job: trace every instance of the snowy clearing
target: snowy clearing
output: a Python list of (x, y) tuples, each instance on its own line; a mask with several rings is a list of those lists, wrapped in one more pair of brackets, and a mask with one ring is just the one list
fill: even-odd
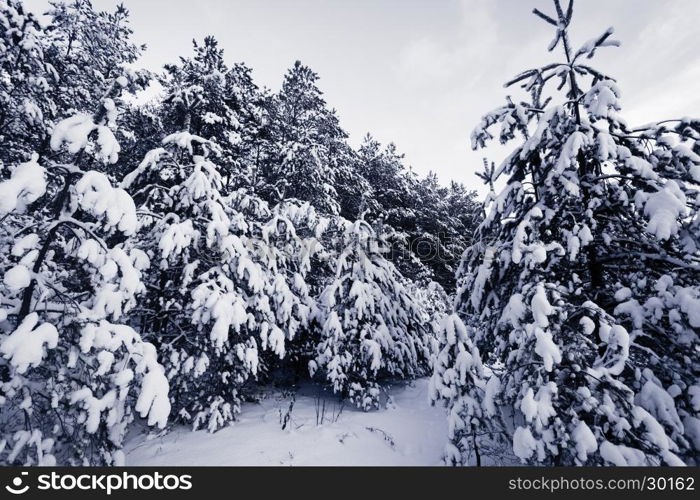
[(126, 447), (128, 466), (174, 466), (273, 465), (440, 465), (447, 438), (447, 424), (444, 408), (430, 406), (427, 393), (428, 383), (427, 377), (410, 385), (393, 387), (390, 391), (393, 402), (389, 408), (370, 412), (363, 412), (346, 405), (339, 414), (338, 398), (326, 397), (326, 412), (324, 425), (317, 425), (318, 389), (313, 386), (302, 388), (296, 397), (288, 427), (282, 431), (280, 421), (287, 412), (292, 396), (272, 393), (258, 404), (245, 404), (237, 422), (213, 434), (203, 431), (192, 432), (189, 428), (179, 427), (167, 435), (144, 442), (144, 434), (132, 436)]

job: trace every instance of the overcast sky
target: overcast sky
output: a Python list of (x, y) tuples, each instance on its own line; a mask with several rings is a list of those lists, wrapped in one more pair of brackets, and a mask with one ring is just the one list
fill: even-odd
[[(549, 0), (122, 0), (129, 9), (136, 40), (149, 46), (140, 64), (153, 70), (191, 51), (191, 40), (212, 34), (219, 40), (228, 62), (244, 62), (252, 67), (257, 84), (278, 90), (285, 70), (298, 58), (321, 75), (320, 85), (329, 104), (337, 109), (343, 125), (356, 145), (367, 131), (383, 142), (394, 141), (417, 173), (436, 171), (443, 182), (454, 179), (481, 190), (481, 182), (473, 175), (485, 154), (497, 163), (505, 156), (502, 147), (475, 152), (469, 149), (469, 134), (483, 113), (501, 104), (507, 92), (501, 84), (519, 71), (552, 59), (545, 49), (553, 34), (550, 26), (529, 13), (534, 6), (551, 14), (553, 7)], [(623, 92), (623, 114), (632, 125), (673, 117), (700, 116), (700, 29), (700, 0), (578, 0), (575, 5), (573, 41), (576, 47), (613, 25), (622, 47), (604, 49), (595, 57), (598, 68), (617, 78)], [(30, 10), (45, 11), (47, 0), (24, 0)], [(112, 0), (92, 0), (97, 9), (111, 9), (119, 2)]]

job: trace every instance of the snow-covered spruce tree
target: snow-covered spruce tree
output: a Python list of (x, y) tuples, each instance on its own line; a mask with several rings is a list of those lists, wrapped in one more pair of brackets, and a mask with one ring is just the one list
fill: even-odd
[(475, 335), (474, 329), (466, 325), (457, 313), (445, 314), (436, 329), (438, 348), (433, 363), (433, 375), (430, 381), (429, 394), (432, 401), (444, 401), (449, 408), (448, 419), (448, 433), (450, 441), (445, 450), (445, 461), (452, 465), (482, 464), (482, 457), (490, 446), (489, 441), (498, 437), (500, 420), (494, 405), (493, 396), (494, 389), (498, 389), (498, 378), (494, 376), (488, 377), (478, 349), (473, 342)]
[(308, 362), (314, 358), (316, 344), (318, 340), (317, 325), (313, 323), (313, 312), (317, 309), (316, 302), (319, 290), (319, 282), (325, 283), (328, 278), (325, 267), (318, 269), (335, 255), (319, 243), (325, 238), (326, 230), (331, 223), (331, 219), (316, 212), (315, 208), (308, 203), (293, 199), (281, 202), (271, 210), (271, 215), (259, 225), (260, 238), (251, 240), (255, 248), (256, 259), (270, 273), (266, 291), (272, 315), (269, 325), (263, 324), (260, 333), (263, 345), (267, 345), (267, 337), (278, 328), (284, 334), (285, 342), (283, 353), (265, 350), (261, 357), (264, 368), (271, 372), (276, 369), (282, 377), (291, 378), (293, 383), (308, 376)]
[[(226, 178), (234, 176), (236, 172), (222, 168), (220, 162), (231, 161), (220, 141), (226, 134), (211, 134), (211, 139), (205, 139), (189, 130), (208, 130), (209, 122), (195, 115), (206, 111), (208, 98), (201, 94), (202, 83), (193, 71), (186, 80), (173, 78), (162, 114), (173, 116), (171, 122), (187, 128), (165, 136), (162, 147), (147, 153), (140, 165), (123, 179), (122, 187), (132, 193), (144, 217), (144, 225), (138, 239), (154, 264), (148, 271), (149, 292), (139, 319), (144, 334), (151, 335), (162, 351), (171, 383), (171, 398), (178, 417), (185, 422), (214, 431), (234, 419), (251, 383), (266, 372), (269, 356), (285, 357), (286, 343), (307, 325), (311, 299), (304, 281), (309, 259), (284, 207), (269, 209), (267, 203), (243, 189), (228, 193)], [(223, 80), (223, 73), (198, 73), (201, 80)]]
[[(502, 192), (487, 197), (487, 215), (479, 230), (476, 243), (464, 254), (456, 311), (473, 329), (471, 338), (495, 374), (484, 385), (474, 363), (460, 362), (456, 350), (470, 352), (469, 342), (447, 338), (433, 377), (434, 396), (451, 404), (450, 423), (453, 452), (448, 459), (462, 461), (453, 454), (470, 449), (472, 436), (484, 434), (495, 421), (512, 442), (513, 452), (524, 462), (546, 464), (605, 464), (628, 465), (697, 463), (699, 446), (698, 313), (700, 304), (697, 203), (700, 174), (699, 120), (671, 120), (631, 129), (620, 116), (620, 91), (613, 80), (585, 63), (599, 48), (614, 45), (611, 29), (574, 50), (567, 33), (574, 5), (554, 1), (556, 14), (553, 18), (535, 9), (536, 15), (557, 28), (550, 50), (561, 47), (566, 61), (523, 72), (509, 83), (521, 83), (531, 98), (520, 103), (509, 98), (507, 104), (485, 116), (472, 135), (473, 147), (483, 147), (497, 125), (501, 143), (519, 140), (519, 144), (495, 171), (483, 175), (488, 182), (506, 179)], [(563, 96), (546, 97), (550, 85), (564, 91)]]
[(47, 14), (49, 21), (46, 30), (46, 36), (42, 37), (42, 45), (47, 62), (55, 73), (58, 81), (55, 96), (59, 111), (65, 113), (60, 118), (72, 115), (75, 111), (91, 113), (99, 105), (105, 89), (113, 79), (118, 77), (122, 74), (124, 66), (134, 62), (145, 47), (136, 45), (132, 39), (132, 31), (129, 24), (129, 11), (122, 3), (116, 6), (113, 12), (95, 10), (90, 0), (72, 0), (68, 1), (51, 1)]
[(453, 183), (448, 187), (441, 186), (435, 174), (431, 173), (421, 180), (403, 164), (403, 156), (399, 154), (393, 144), (383, 147), (368, 134), (357, 152), (358, 170), (367, 181), (371, 189), (363, 195), (363, 207), (368, 212), (366, 218), (378, 219), (395, 230), (386, 237), (391, 248), (390, 257), (403, 276), (412, 280), (425, 282), (434, 280), (451, 293), (455, 290), (455, 272), (462, 254), (478, 223), (481, 206), (475, 201), (476, 193), (467, 191), (463, 186)]
[(204, 425), (213, 431), (233, 418), (239, 407), (241, 386), (258, 371), (258, 341), (245, 330), (248, 319), (246, 297), (260, 294), (263, 286), (262, 269), (251, 261), (243, 241), (231, 232), (232, 217), (222, 193), (223, 182), (219, 167), (211, 159), (216, 145), (198, 136), (183, 131), (165, 136), (162, 147), (148, 153), (140, 165), (123, 180), (121, 186), (132, 193), (143, 217), (143, 223), (137, 244), (146, 251), (152, 263), (146, 274), (148, 294), (138, 311), (138, 323), (144, 336), (150, 336), (162, 354), (171, 386), (170, 395), (176, 417), (197, 427)]
[[(165, 65), (166, 73), (161, 83), (168, 89), (165, 105), (161, 108), (165, 130), (187, 130), (217, 144), (220, 149), (217, 161), (221, 169), (225, 187), (230, 190), (241, 185), (248, 185), (252, 182), (251, 147), (260, 125), (262, 111), (258, 91), (250, 76), (250, 70), (239, 63), (230, 69), (224, 62), (223, 51), (214, 37), (206, 37), (201, 44), (193, 40), (194, 56), (190, 58), (181, 57), (179, 64)], [(186, 117), (190, 122), (186, 124), (181, 121)]]
[(392, 378), (411, 378), (425, 373), (428, 364), (430, 344), (430, 330), (427, 316), (407, 290), (405, 280), (382, 254), (383, 244), (371, 226), (363, 218), (353, 223), (342, 220), (337, 221), (343, 226), (343, 247), (335, 262), (335, 278), (323, 291), (319, 300), (318, 321), (322, 329), (320, 342), (317, 347), (317, 356), (309, 365), (312, 376), (318, 371), (329, 385), (359, 407), (368, 410), (379, 405), (380, 381)]
[(55, 105), (49, 91), (55, 83), (55, 76), (50, 66), (46, 63), (41, 45), (41, 39), (44, 33), (38, 20), (30, 13), (26, 13), (21, 3), (13, 0), (0, 4), (0, 85), (0, 142), (4, 145), (0, 149), (0, 164), (12, 165), (29, 159), (46, 139), (48, 130), (47, 123), (55, 111)]
[(125, 238), (135, 232), (137, 224), (134, 203), (125, 191), (114, 188), (105, 174), (87, 168), (100, 162), (115, 163), (119, 149), (113, 133), (117, 113), (115, 102), (128, 82), (122, 75), (113, 81), (95, 115), (79, 113), (56, 124), (50, 136), (51, 156), (34, 155), (30, 160), (12, 167), (10, 178), (0, 182), (0, 212), (3, 222), (0, 232), (0, 271), (4, 277), (0, 289), (0, 462), (7, 464), (123, 464), (122, 441), (135, 412), (163, 428), (169, 415), (168, 386), (153, 345), (143, 341), (133, 329), (118, 322), (134, 305), (143, 288), (140, 271), (149, 265), (144, 253), (129, 246)]
[[(285, 199), (295, 198), (310, 202), (320, 213), (339, 214), (343, 209), (343, 198), (359, 199), (366, 184), (353, 167), (351, 149), (347, 143), (347, 134), (341, 129), (335, 112), (327, 108), (321, 92), (317, 85), (318, 75), (298, 61), (285, 75), (281, 91), (269, 98), (267, 104), (268, 138), (263, 169), (263, 174), (266, 181), (264, 196), (273, 204)], [(354, 206), (358, 203), (348, 200), (346, 204)]]
[(263, 153), (266, 141), (265, 116), (264, 108), (265, 96), (253, 81), (251, 68), (242, 63), (235, 63), (229, 69), (225, 77), (225, 99), (228, 107), (235, 111), (237, 122), (234, 126), (230, 141), (232, 151), (231, 155), (234, 160), (234, 164), (230, 187), (255, 186), (261, 181), (262, 167), (264, 162)]
[(389, 257), (402, 275), (412, 280), (429, 280), (432, 274), (427, 267), (415, 254), (412, 247), (414, 242), (418, 243), (416, 233), (422, 234), (417, 228), (415, 207), (413, 201), (418, 193), (418, 183), (414, 175), (406, 170), (402, 162), (404, 157), (399, 154), (393, 144), (384, 147), (367, 133), (357, 153), (357, 167), (363, 178), (367, 179), (370, 189), (362, 198), (363, 211), (367, 220), (378, 220), (387, 227), (384, 232), (385, 240), (390, 249)]

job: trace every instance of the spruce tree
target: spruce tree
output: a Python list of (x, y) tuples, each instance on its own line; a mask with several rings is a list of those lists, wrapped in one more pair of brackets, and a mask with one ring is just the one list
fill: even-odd
[[(245, 66), (239, 65), (229, 68), (224, 61), (224, 53), (215, 38), (208, 36), (200, 43), (193, 41), (194, 56), (189, 58), (181, 57), (179, 64), (165, 65), (166, 75), (160, 80), (168, 92), (161, 110), (163, 125), (166, 131), (187, 130), (206, 139), (219, 148), (217, 161), (222, 170), (225, 187), (229, 189), (238, 184), (248, 185), (251, 181), (251, 175), (248, 155), (252, 140), (255, 136), (260, 114), (257, 91)], [(189, 122), (183, 123), (186, 118)]]
[(51, 155), (34, 154), (28, 161), (10, 166), (10, 178), (0, 182), (2, 228), (0, 238), (0, 260), (2, 308), (0, 312), (0, 458), (4, 464), (82, 465), (123, 464), (121, 448), (128, 426), (137, 413), (151, 424), (164, 428), (169, 412), (168, 385), (153, 345), (143, 341), (136, 331), (122, 321), (144, 291), (140, 273), (148, 266), (148, 258), (126, 239), (137, 230), (138, 222), (133, 201), (125, 191), (114, 187), (108, 177), (90, 167), (117, 161), (119, 149), (113, 130), (117, 111), (115, 103), (129, 81), (123, 74), (113, 80), (95, 114), (78, 113), (57, 123), (50, 134)]
[(321, 213), (333, 215), (354, 210), (351, 206), (358, 206), (364, 184), (362, 177), (356, 174), (353, 163), (353, 153), (346, 140), (348, 135), (341, 129), (335, 110), (329, 110), (317, 84), (319, 76), (298, 60), (285, 76), (281, 91), (270, 98), (267, 105), (268, 132), (269, 136), (264, 172), (267, 185), (263, 194), (273, 204), (285, 199), (294, 198), (309, 202)]
[(51, 119), (55, 113), (56, 107), (51, 90), (55, 88), (57, 78), (51, 66), (47, 63), (41, 42), (45, 34), (38, 20), (33, 14), (25, 12), (21, 3), (11, 0), (0, 5), (0, 92), (0, 141), (4, 145), (0, 150), (0, 165), (4, 164), (8, 166), (30, 159), (31, 155), (47, 142)]
[[(129, 65), (134, 62), (146, 47), (137, 45), (133, 42), (128, 9), (121, 3), (112, 12), (95, 10), (90, 0), (71, 0), (69, 1), (51, 1), (47, 14), (49, 18), (49, 24), (46, 30), (46, 36), (42, 37), (42, 46), (47, 62), (56, 76), (58, 88), (55, 97), (59, 111), (65, 112), (64, 118), (75, 112), (83, 112), (90, 113), (99, 106), (105, 90), (111, 81), (126, 72)], [(137, 72), (131, 72), (130, 83), (138, 83)]]
[(224, 182), (220, 167), (215, 163), (219, 149), (216, 144), (184, 130), (165, 136), (162, 147), (148, 152), (139, 166), (125, 177), (121, 186), (132, 193), (142, 215), (142, 225), (136, 244), (147, 252), (152, 264), (146, 272), (146, 281), (150, 291), (137, 319), (143, 333), (152, 337), (165, 357), (167, 375), (171, 383), (171, 399), (178, 419), (213, 431), (230, 421), (240, 409), (241, 386), (258, 372), (258, 340), (247, 332), (248, 317), (247, 297), (262, 293), (262, 269), (253, 262), (242, 240), (231, 231), (236, 221), (223, 192)]
[(425, 373), (430, 353), (430, 332), (427, 315), (416, 300), (409, 294), (405, 279), (399, 274), (393, 264), (383, 257), (383, 243), (369, 224), (362, 219), (352, 223), (343, 220), (343, 249), (336, 259), (334, 280), (324, 289), (319, 300), (319, 323), (322, 327), (320, 342), (317, 347), (317, 357), (310, 364), (312, 374), (319, 370), (333, 390), (347, 397), (357, 406), (366, 410), (378, 407), (381, 394), (380, 383), (392, 378), (409, 379)]
[(240, 410), (241, 402), (253, 392), (256, 382), (264, 381), (275, 361), (287, 356), (289, 343), (306, 329), (313, 304), (305, 279), (309, 266), (306, 243), (297, 233), (293, 219), (314, 218), (313, 209), (306, 204), (283, 203), (272, 208), (249, 189), (246, 171), (239, 171), (244, 150), (238, 149), (242, 127), (236, 109), (250, 109), (256, 104), (241, 101), (254, 95), (229, 94), (240, 74), (231, 80), (215, 40), (207, 38), (203, 46), (195, 45), (195, 57), (168, 68), (166, 95), (159, 112), (168, 133), (161, 146), (147, 153), (139, 166), (125, 177), (121, 186), (132, 193), (145, 220), (137, 244), (146, 250), (153, 263), (147, 273), (149, 293), (138, 322), (163, 351), (177, 418), (197, 428), (204, 427), (212, 432), (231, 422)]
[(404, 276), (427, 286), (433, 280), (450, 293), (455, 290), (455, 273), (460, 258), (478, 222), (480, 209), (475, 199), (476, 194), (453, 182), (449, 188), (441, 186), (435, 174), (431, 172), (425, 178), (420, 178), (404, 164), (403, 155), (399, 154), (394, 144), (383, 147), (368, 133), (358, 151), (358, 169), (371, 188), (362, 198), (365, 217), (369, 220), (378, 220), (385, 226), (386, 239), (391, 248), (390, 258)]
[[(488, 183), (506, 181), (502, 192), (487, 197), (487, 214), (463, 260), (455, 310), (471, 328), (471, 339), (494, 373), (484, 386), (476, 377), (454, 377), (460, 363), (437, 363), (434, 376), (435, 398), (445, 400), (455, 408), (455, 398), (477, 395), (488, 415), (470, 412), (451, 413), (452, 442), (461, 451), (473, 446), (471, 429), (486, 437), (496, 421), (500, 432), (511, 441), (514, 454), (524, 462), (554, 465), (594, 464), (645, 465), (695, 463), (698, 456), (697, 378), (698, 374), (698, 229), (696, 197), (700, 157), (697, 142), (700, 122), (691, 119), (669, 120), (631, 129), (620, 116), (620, 90), (614, 80), (586, 62), (601, 48), (618, 45), (610, 29), (575, 49), (568, 35), (574, 6), (554, 0), (554, 17), (535, 9), (534, 14), (557, 29), (549, 50), (561, 49), (565, 60), (523, 72), (507, 84), (520, 84), (530, 95), (521, 102), (509, 97), (505, 105), (486, 115), (472, 135), (473, 148), (482, 147), (497, 134), (501, 142), (518, 144), (498, 168), (482, 174)], [(454, 343), (447, 342), (439, 359), (448, 359)]]

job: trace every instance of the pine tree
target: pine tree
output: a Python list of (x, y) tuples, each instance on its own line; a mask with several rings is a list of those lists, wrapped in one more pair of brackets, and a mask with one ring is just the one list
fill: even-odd
[(239, 187), (248, 186), (257, 190), (264, 184), (263, 174), (264, 154), (268, 139), (267, 135), (265, 105), (266, 100), (265, 91), (261, 91), (253, 81), (251, 68), (242, 63), (237, 63), (232, 65), (226, 75), (225, 99), (227, 106), (235, 112), (237, 123), (234, 127), (234, 132), (230, 142), (232, 149), (231, 155), (235, 161), (233, 169), (237, 173), (233, 178), (236, 182), (233, 187)]
[(447, 291), (453, 294), (455, 287), (455, 273), (460, 256), (466, 247), (479, 219), (479, 205), (475, 200), (476, 194), (453, 182), (449, 188), (441, 186), (435, 174), (431, 172), (425, 178), (419, 179), (414, 172), (404, 166), (403, 157), (392, 143), (382, 149), (382, 145), (367, 134), (358, 151), (359, 172), (367, 181), (371, 189), (363, 198), (367, 219), (379, 220), (386, 226), (387, 242), (391, 247), (390, 258), (404, 276), (414, 281), (425, 283), (435, 281)]
[(366, 220), (376, 220), (385, 226), (383, 232), (385, 240), (390, 248), (389, 257), (402, 275), (412, 280), (428, 280), (432, 277), (430, 271), (416, 255), (414, 250), (420, 244), (416, 239), (416, 211), (413, 203), (418, 191), (417, 181), (405, 168), (402, 162), (404, 157), (397, 152), (395, 145), (389, 144), (385, 148), (368, 133), (358, 151), (358, 159), (359, 171), (367, 181), (371, 189), (363, 198), (363, 210)]
[(119, 322), (133, 307), (142, 291), (141, 272), (148, 264), (148, 258), (126, 240), (138, 227), (134, 204), (126, 192), (113, 186), (107, 176), (89, 167), (102, 163), (115, 163), (120, 148), (114, 137), (115, 101), (129, 83), (125, 76), (114, 78), (96, 114), (79, 113), (56, 123), (50, 136), (51, 156), (33, 155), (31, 159), (13, 167), (10, 178), (0, 183), (2, 225), (0, 270), (3, 274), (0, 345), (0, 459), (6, 464), (123, 464), (123, 454), (120, 449), (128, 427), (136, 413), (163, 429), (169, 413), (168, 386), (153, 345), (144, 341), (132, 328)]
[(50, 89), (54, 88), (56, 81), (55, 73), (45, 59), (41, 44), (42, 38), (45, 34), (38, 20), (33, 14), (25, 12), (22, 4), (13, 0), (0, 5), (0, 52), (2, 56), (0, 60), (0, 141), (4, 145), (0, 150), (0, 164), (12, 165), (29, 160), (31, 156), (47, 139), (49, 121), (55, 113), (56, 107)]
[(476, 191), (467, 191), (464, 186), (452, 182), (449, 187), (444, 187), (440, 184), (436, 174), (431, 171), (425, 178), (418, 181), (415, 188), (413, 199), (416, 226), (409, 231), (412, 252), (430, 271), (430, 278), (436, 281), (450, 293), (455, 292), (455, 275), (462, 254), (469, 244), (480, 219), (480, 206), (476, 201)]
[(347, 134), (341, 129), (335, 112), (327, 109), (321, 92), (317, 85), (318, 75), (298, 61), (285, 75), (282, 88), (278, 94), (274, 95), (268, 105), (269, 132), (270, 137), (264, 173), (267, 182), (266, 197), (273, 205), (284, 199), (295, 198), (310, 202), (318, 212), (334, 215), (341, 213), (341, 199), (337, 188), (341, 183), (346, 197), (362, 188), (362, 179), (353, 172), (351, 148), (346, 143)]
[(242, 110), (256, 104), (241, 102), (246, 96), (226, 93), (236, 89), (214, 40), (207, 38), (203, 47), (195, 45), (195, 59), (183, 59), (180, 66), (170, 66), (165, 98), (160, 113), (167, 128), (185, 127), (164, 137), (162, 146), (147, 153), (140, 165), (123, 179), (122, 186), (132, 192), (146, 219), (138, 242), (157, 265), (150, 267), (147, 280), (151, 290), (139, 324), (151, 334), (165, 356), (173, 404), (179, 420), (214, 431), (232, 421), (257, 382), (264, 380), (276, 360), (288, 355), (288, 344), (306, 328), (313, 302), (304, 278), (309, 268), (309, 254), (304, 239), (298, 236), (293, 219), (316, 219), (311, 206), (285, 202), (271, 209), (247, 187), (234, 189), (235, 185), (247, 186), (247, 172), (240, 172), (239, 141), (228, 141), (232, 134), (244, 133), (232, 103)]
[(409, 294), (404, 280), (393, 265), (382, 256), (382, 243), (368, 223), (361, 219), (353, 223), (345, 222), (343, 238), (344, 248), (337, 258), (335, 269), (335, 279), (324, 289), (319, 300), (319, 322), (322, 326), (321, 339), (317, 347), (317, 358), (310, 363), (312, 376), (318, 369), (334, 391), (346, 396), (359, 407), (367, 410), (378, 406), (381, 393), (380, 383), (389, 378), (412, 378), (425, 373), (430, 352), (430, 332), (426, 314)]
[(248, 314), (246, 297), (262, 292), (262, 269), (252, 261), (243, 241), (231, 231), (235, 220), (222, 191), (224, 182), (220, 167), (215, 163), (217, 146), (202, 137), (183, 131), (165, 136), (162, 147), (148, 152), (141, 164), (122, 181), (122, 187), (132, 193), (144, 217), (137, 245), (145, 249), (153, 264), (148, 270), (146, 280), (150, 290), (138, 320), (143, 332), (153, 336), (165, 358), (167, 374), (171, 384), (171, 398), (177, 417), (197, 428), (203, 425), (213, 431), (231, 420), (239, 410), (241, 386), (250, 378), (254, 378), (258, 369), (258, 341), (247, 333)]
[[(256, 247), (256, 253), (263, 267), (271, 272), (266, 291), (272, 313), (268, 328), (281, 331), (285, 337), (284, 355), (267, 350), (262, 356), (264, 365), (271, 373), (274, 369), (293, 383), (308, 378), (308, 364), (315, 356), (315, 350), (319, 337), (314, 319), (321, 283), (326, 283), (329, 277), (327, 263), (335, 254), (333, 249), (326, 249), (320, 242), (327, 239), (326, 232), (332, 220), (316, 212), (309, 203), (296, 200), (287, 200), (272, 208), (271, 214), (261, 225), (261, 238)], [(263, 332), (263, 339), (269, 334)]]
[[(146, 46), (137, 46), (132, 39), (132, 31), (129, 25), (129, 12), (123, 4), (119, 4), (113, 12), (95, 10), (89, 0), (71, 0), (70, 2), (58, 1), (50, 1), (51, 8), (46, 12), (50, 19), (42, 45), (47, 62), (57, 77), (58, 87), (55, 97), (58, 108), (64, 113), (63, 118), (77, 112), (89, 113), (98, 107), (103, 97), (104, 89), (108, 87), (110, 82), (124, 73), (128, 65), (136, 60)], [(133, 71), (130, 78), (131, 83), (145, 83), (137, 81), (142, 77)]]
[(493, 384), (499, 380), (494, 376), (488, 378), (479, 351), (472, 340), (475, 336), (474, 330), (467, 327), (457, 313), (443, 315), (437, 330), (437, 339), (440, 349), (433, 362), (433, 375), (430, 381), (429, 394), (432, 401), (444, 401), (449, 408), (448, 424), (448, 436), (450, 441), (445, 451), (445, 461), (451, 465), (480, 465), (484, 448), (489, 449), (484, 436), (496, 437), (499, 431), (497, 411), (492, 398), (493, 389), (498, 389)]
[(358, 167), (363, 177), (367, 179), (372, 191), (365, 199), (366, 210), (374, 212), (388, 224), (400, 230), (404, 229), (401, 224), (403, 215), (407, 210), (411, 211), (410, 203), (413, 186), (412, 178), (408, 176), (403, 163), (403, 155), (399, 154), (394, 144), (390, 144), (384, 147), (368, 133), (358, 149)]
[[(459, 430), (452, 442), (463, 451), (471, 427), (487, 432), (495, 420), (511, 440), (514, 454), (525, 462), (556, 465), (577, 464), (652, 465), (698, 462), (698, 430), (697, 382), (698, 372), (698, 246), (697, 198), (699, 121), (688, 119), (666, 121), (634, 129), (620, 117), (620, 90), (612, 79), (584, 62), (602, 47), (618, 45), (611, 29), (574, 50), (568, 35), (574, 2), (565, 7), (556, 0), (554, 18), (535, 9), (535, 15), (557, 28), (549, 49), (561, 48), (566, 60), (523, 72), (507, 84), (521, 83), (531, 97), (519, 103), (510, 98), (505, 105), (485, 116), (472, 135), (473, 147), (483, 147), (498, 125), (501, 143), (518, 141), (518, 145), (495, 171), (487, 170), (483, 178), (489, 183), (505, 178), (505, 189), (487, 198), (488, 213), (462, 263), (456, 310), (474, 330), (472, 340), (495, 372), (482, 390), (477, 379), (452, 376), (458, 364), (436, 366), (435, 385), (448, 387), (436, 395), (454, 406), (454, 394), (479, 396), (483, 408), (499, 407), (498, 416), (468, 414), (466, 424), (450, 424)], [(548, 96), (550, 85), (564, 91), (563, 100)], [(452, 346), (447, 342), (440, 359), (446, 359)]]
[(221, 169), (225, 186), (229, 189), (242, 183), (246, 185), (250, 184), (252, 175), (248, 149), (252, 146), (252, 139), (256, 137), (256, 127), (259, 123), (261, 112), (257, 88), (253, 83), (247, 68), (239, 64), (230, 69), (224, 62), (223, 51), (213, 37), (206, 37), (201, 45), (193, 40), (194, 57), (181, 59), (179, 64), (166, 65), (166, 74), (161, 83), (169, 90), (161, 110), (163, 115), (162, 120), (166, 131), (187, 130), (206, 139), (219, 148), (217, 161)]

